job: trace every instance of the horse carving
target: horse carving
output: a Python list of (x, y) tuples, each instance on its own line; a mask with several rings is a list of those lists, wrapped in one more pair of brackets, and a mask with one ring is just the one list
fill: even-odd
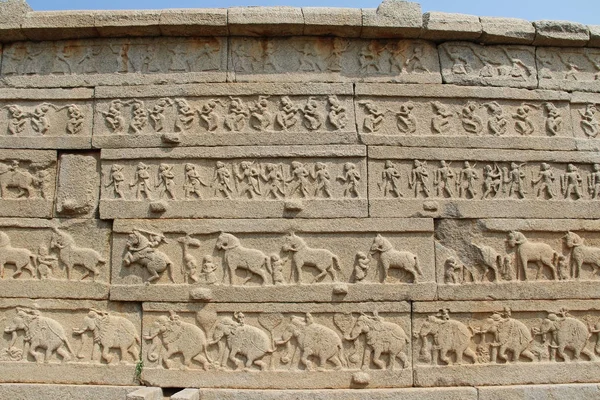
[[(224, 260), (226, 265), (224, 269), (223, 283), (229, 275), (229, 284), (233, 286), (233, 278), (235, 271), (239, 268), (245, 269), (250, 272), (258, 276), (262, 279), (261, 284), (265, 286), (268, 282), (268, 274), (270, 274), (270, 268), (269, 257), (259, 250), (255, 249), (246, 248), (242, 246), (239, 239), (233, 235), (228, 233), (221, 233), (217, 239), (216, 244), (216, 249), (224, 251)], [(246, 284), (252, 277), (251, 273), (242, 284)]]
[(127, 267), (133, 264), (138, 264), (147, 270), (150, 275), (147, 279), (148, 282), (154, 282), (160, 278), (160, 274), (167, 270), (171, 282), (174, 282), (173, 273), (173, 264), (166, 254), (160, 251), (155, 249), (161, 242), (166, 242), (164, 236), (155, 233), (147, 232), (151, 237), (151, 240), (145, 237), (140, 230), (135, 229), (129, 236), (127, 243), (128, 250), (123, 259), (123, 266)]
[[(2, 198), (6, 195), (8, 188), (17, 189), (17, 197), (33, 198), (35, 194), (34, 187), (40, 182), (32, 174), (27, 171), (19, 170), (18, 167), (18, 162), (14, 161), (12, 165), (6, 168), (0, 168), (0, 198)], [(0, 164), (0, 166), (6, 167), (5, 166)]]
[(583, 264), (588, 264), (592, 266), (594, 276), (600, 269), (600, 248), (585, 245), (583, 238), (573, 232), (569, 232), (564, 237), (565, 243), (568, 248), (571, 249), (571, 253), (570, 260), (572, 277), (577, 279), (580, 278), (580, 272)]
[(18, 248), (12, 247), (9, 236), (5, 232), (0, 232), (0, 278), (4, 278), (4, 273), (5, 265), (15, 265), (16, 270), (12, 277), (15, 278), (21, 275), (23, 269), (27, 270), (31, 273), (32, 277), (36, 277), (36, 271), (35, 266), (36, 256), (26, 248)]
[[(303, 283), (301, 277), (301, 272), (303, 267), (315, 267), (319, 272), (313, 279), (312, 283), (318, 282), (325, 278), (328, 272), (334, 282), (338, 281), (336, 271), (341, 269), (338, 256), (326, 249), (318, 249), (309, 247), (303, 239), (293, 233), (291, 233), (285, 237), (285, 241), (282, 247), (282, 251), (287, 252), (292, 252), (292, 262), (295, 270), (297, 283)], [(292, 281), (291, 276), (289, 281)]]
[(418, 276), (422, 276), (417, 256), (409, 252), (396, 250), (389, 240), (378, 234), (374, 240), (370, 249), (371, 254), (379, 253), (381, 263), (383, 267), (383, 283), (385, 283), (388, 277), (389, 269), (394, 268), (401, 269), (409, 273), (413, 276), (413, 282), (416, 283), (418, 279)]
[(71, 280), (71, 271), (76, 266), (82, 266), (87, 272), (81, 277), (81, 281), (91, 275), (93, 281), (100, 273), (98, 266), (106, 263), (106, 260), (95, 250), (88, 248), (83, 248), (76, 246), (74, 238), (69, 234), (54, 228), (50, 244), (50, 248), (54, 248), (58, 249), (59, 255), (59, 260), (65, 265), (67, 274), (67, 279)]
[(558, 258), (558, 253), (552, 247), (545, 243), (537, 242), (529, 242), (522, 232), (515, 231), (511, 231), (508, 235), (507, 243), (510, 247), (514, 247), (516, 252), (516, 260), (517, 280), (522, 273), (522, 279), (527, 280), (526, 270), (529, 262), (535, 262), (537, 266), (536, 280), (539, 279), (542, 270), (544, 266), (548, 267), (552, 273), (552, 279), (557, 279), (557, 274), (555, 265)]

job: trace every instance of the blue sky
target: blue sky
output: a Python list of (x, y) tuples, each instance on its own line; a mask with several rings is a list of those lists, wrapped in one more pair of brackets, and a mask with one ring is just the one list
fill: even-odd
[[(432, 11), (458, 12), (482, 16), (499, 16), (523, 18), (531, 21), (545, 19), (574, 21), (589, 24), (600, 24), (600, 0), (420, 0), (423, 12)], [(256, 5), (263, 6), (280, 5), (334, 7), (375, 8), (381, 0), (125, 0), (27, 0), (31, 7), (35, 10), (96, 9), (142, 9), (226, 7)]]

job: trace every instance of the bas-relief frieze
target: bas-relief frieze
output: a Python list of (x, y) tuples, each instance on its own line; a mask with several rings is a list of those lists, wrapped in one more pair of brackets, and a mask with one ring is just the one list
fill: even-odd
[(114, 227), (111, 290), (111, 298), (119, 300), (172, 301), (265, 302), (284, 298), (295, 302), (330, 301), (342, 302), (372, 300), (432, 299), (435, 293), (432, 230), (431, 221), (418, 219), (340, 219), (333, 220), (316, 219), (295, 221), (272, 219), (256, 221), (252, 220), (117, 220)]
[(191, 305), (180, 303), (144, 303), (143, 361), (145, 366), (141, 378), (154, 385), (176, 386), (216, 387), (286, 388), (404, 387), (412, 385), (411, 367), (410, 309), (407, 303), (391, 303), (383, 302), (373, 306), (363, 303), (349, 303), (334, 306), (330, 304), (294, 304), (212, 303), (204, 305)]
[(287, 147), (237, 147), (122, 150), (102, 150), (102, 181), (100, 210), (102, 218), (182, 218), (197, 217), (234, 218), (238, 217), (252, 218), (275, 217), (291, 214), (300, 217), (323, 217), (366, 216), (366, 171), (365, 148), (361, 146), (291, 146)]
[(538, 71), (540, 88), (570, 91), (597, 92), (600, 91), (600, 51), (596, 48), (566, 48), (538, 47), (536, 50), (536, 59)]
[(0, 380), (5, 383), (14, 382), (97, 384), (127, 385), (135, 384), (135, 368), (138, 361), (141, 347), (141, 323), (140, 306), (134, 303), (122, 304), (88, 300), (63, 300), (39, 299), (35, 301), (27, 299), (1, 299), (0, 304), (0, 324), (3, 334), (0, 346), (0, 363), (4, 372)]

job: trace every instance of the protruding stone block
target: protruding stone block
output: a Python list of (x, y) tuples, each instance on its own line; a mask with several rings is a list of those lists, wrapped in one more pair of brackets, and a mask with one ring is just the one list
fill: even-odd
[(134, 392), (127, 394), (126, 399), (129, 400), (163, 400), (163, 393), (161, 387), (146, 387), (138, 389)]
[(375, 9), (362, 9), (362, 22), (363, 28), (361, 36), (367, 38), (379, 38), (383, 37), (396, 38), (415, 38), (420, 35), (423, 24), (422, 14), (420, 4), (401, 0), (385, 0)]
[(23, 20), (22, 25), (22, 32), (28, 39), (32, 40), (41, 41), (96, 37), (98, 32), (95, 26), (95, 12), (87, 11), (36, 11), (27, 13)]
[(21, 23), (27, 13), (32, 11), (31, 7), (27, 4), (26, 0), (5, 0), (0, 2), (0, 42), (8, 42), (26, 39), (21, 30)]
[(99, 171), (98, 154), (85, 155), (81, 154), (61, 154), (59, 161), (59, 171), (57, 192), (56, 199), (56, 211), (59, 216), (66, 217), (93, 218), (96, 214), (98, 205), (100, 181)]
[(305, 23), (304, 30), (304, 35), (321, 35), (326, 36), (330, 35), (344, 37), (359, 37), (362, 29), (362, 14), (360, 9), (348, 8), (303, 7), (302, 11)]
[[(192, 389), (188, 388), (183, 390), (176, 393), (169, 398), (172, 400), (200, 400), (200, 391), (197, 389)], [(203, 398), (204, 400), (204, 395)]]
[(573, 47), (584, 46), (590, 41), (590, 34), (587, 26), (579, 23), (564, 21), (549, 21), (544, 20), (532, 22), (536, 30), (536, 36), (533, 45), (536, 46), (569, 46)]
[(140, 36), (159, 36), (161, 33), (159, 26), (161, 11), (155, 10), (111, 10), (109, 11), (96, 11), (94, 14), (94, 24), (98, 32), (100, 37), (117, 37)]
[(588, 25), (588, 28), (590, 36), (590, 41), (588, 42), (588, 46), (591, 47), (600, 47), (600, 25)]
[(203, 8), (201, 9), (166, 9), (161, 11), (159, 25), (162, 35), (167, 36), (226, 36), (229, 32), (227, 22), (227, 9), (223, 8)]
[(493, 17), (480, 17), (480, 21), (482, 26), (482, 34), (479, 41), (488, 44), (531, 44), (535, 38), (536, 31), (532, 23), (526, 20), (515, 18)]
[(437, 41), (446, 40), (474, 40), (479, 38), (482, 33), (482, 26), (479, 17), (465, 14), (436, 12), (428, 12), (423, 15), (423, 30), (420, 37), (424, 39)]
[(228, 16), (229, 34), (237, 36), (283, 36), (302, 35), (304, 30), (304, 19), (301, 8), (280, 6), (282, 7), (234, 7), (228, 9)]

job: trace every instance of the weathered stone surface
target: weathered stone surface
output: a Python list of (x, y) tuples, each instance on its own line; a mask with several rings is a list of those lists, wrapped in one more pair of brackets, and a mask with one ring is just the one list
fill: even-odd
[(589, 41), (587, 46), (592, 47), (600, 47), (600, 25), (587, 25), (588, 28), (590, 36), (590, 41)]
[[(424, 219), (369, 219), (299, 220), (268, 219), (264, 220), (117, 220), (114, 225), (111, 298), (117, 300), (171, 301), (274, 302), (284, 298), (289, 302), (346, 302), (418, 299), (431, 300), (435, 294), (433, 258), (432, 221)], [(154, 269), (134, 250), (137, 242), (145, 242), (156, 237), (165, 238), (153, 247), (153, 258), (164, 261), (164, 269)], [(402, 257), (403, 262), (393, 261), (394, 257)], [(261, 254), (259, 258), (252, 258), (252, 254)], [(310, 296), (305, 290), (310, 286)]]
[(94, 25), (98, 32), (99, 36), (104, 37), (150, 36), (159, 36), (161, 33), (159, 26), (161, 16), (161, 12), (157, 10), (113, 10), (109, 11), (96, 11), (94, 14)]
[(533, 385), (494, 387), (481, 387), (477, 388), (479, 395), (479, 400), (521, 400), (534, 398), (560, 398), (579, 399), (583, 400), (597, 398), (600, 394), (600, 386), (597, 384), (564, 384), (560, 385)]
[[(469, 149), (455, 149), (449, 152), (445, 149), (424, 148), (369, 147), (369, 192), (371, 217), (425, 217), (480, 218), (492, 217), (507, 218), (597, 218), (598, 212), (597, 199), (590, 187), (591, 178), (599, 157), (593, 152), (554, 152), (524, 151)], [(554, 194), (552, 198), (545, 193), (537, 194), (537, 188), (548, 184)], [(384, 190), (386, 185), (398, 188), (396, 193)], [(535, 183), (540, 176), (545, 176), (542, 181)]]
[(17, 384), (0, 384), (0, 396), (7, 399), (20, 400), (34, 399), (41, 400), (75, 400), (88, 398), (92, 398), (98, 400), (123, 400), (130, 393), (140, 389), (136, 386), (121, 386), (77, 385), (41, 384), (27, 384), (19, 383)]
[(535, 48), (527, 46), (483, 46), (467, 42), (446, 42), (438, 46), (444, 83), (467, 85), (502, 86), (525, 88), (537, 88), (538, 83), (535, 59)]
[(359, 84), (355, 86), (355, 111), (361, 142), (370, 145), (383, 145), (476, 148), (511, 148), (545, 150), (574, 150), (583, 145), (594, 146), (583, 139), (583, 135), (575, 135), (578, 139), (573, 138), (569, 105), (570, 95), (560, 92), (499, 88), (469, 87), (446, 85), (430, 85), (424, 86), (385, 84)]
[(536, 56), (540, 88), (570, 91), (600, 92), (600, 54), (600, 50), (592, 48), (572, 48), (542, 47), (537, 49)]
[(163, 400), (163, 393), (161, 388), (157, 387), (145, 387), (139, 389), (136, 391), (128, 394), (126, 398), (128, 400)]
[[(144, 344), (142, 354), (144, 365), (141, 378), (148, 384), (165, 387), (240, 388), (285, 388), (290, 389), (407, 387), (412, 385), (410, 337), (410, 308), (407, 302), (380, 302), (375, 305), (366, 303), (325, 304), (263, 303), (214, 303), (203, 305), (180, 303), (144, 303)], [(358, 340), (375, 325), (380, 333), (366, 342)], [(174, 340), (169, 330), (175, 323), (185, 333)], [(203, 363), (207, 367), (209, 358), (219, 363), (220, 368), (203, 370)], [(385, 356), (374, 355), (373, 349), (385, 351)], [(170, 351), (160, 353), (168, 342)], [(181, 369), (182, 360), (190, 369)]]
[(83, 38), (94, 37), (99, 34), (95, 26), (95, 16), (94, 12), (88, 11), (33, 11), (26, 14), (23, 18), (21, 24), (21, 31), (26, 38), (30, 40), (40, 41), (69, 39), (74, 37)]
[(167, 9), (161, 11), (159, 25), (162, 35), (167, 36), (223, 36), (228, 34), (227, 15), (227, 9), (212, 9), (204, 8), (202, 9)]
[(148, 38), (103, 39), (47, 42), (16, 42), (5, 47), (2, 68), (5, 83), (17, 87), (68, 87), (106, 85), (116, 86), (125, 85), (205, 82), (225, 81), (227, 66), (227, 39), (222, 37), (176, 38)]
[[(187, 388), (183, 390), (176, 393), (173, 396), (169, 397), (173, 400), (200, 400), (200, 391), (197, 389), (193, 389)], [(204, 395), (203, 398), (205, 398)]]
[(57, 156), (56, 151), (44, 150), (18, 150), (0, 149), (0, 217), (28, 217), (51, 218), (54, 203), (57, 162)]
[(433, 302), (420, 302), (414, 304), (412, 313), (414, 378), (416, 386), (476, 386), (489, 384), (492, 378), (494, 385), (533, 384), (546, 383), (595, 382), (600, 366), (596, 354), (599, 329), (595, 324), (599, 317), (597, 301), (570, 300), (562, 301), (529, 300), (525, 301)]
[(362, 9), (362, 29), (361, 36), (367, 38), (393, 37), (404, 38), (417, 38), (420, 34), (422, 30), (423, 22), (420, 5), (417, 3), (399, 0), (385, 0), (375, 9)]
[(54, 220), (19, 218), (6, 219), (2, 218), (0, 222), (0, 233), (2, 245), (0, 272), (0, 296), (5, 297), (106, 299), (108, 295), (110, 274), (110, 224), (102, 221), (77, 219), (69, 220)]
[(362, 14), (360, 9), (329, 7), (303, 7), (302, 12), (304, 19), (304, 35), (331, 35), (343, 37), (359, 37), (362, 30)]
[(579, 23), (564, 21), (535, 21), (533, 24), (536, 30), (536, 36), (533, 45), (536, 46), (584, 46), (588, 43), (590, 36), (587, 26)]
[(230, 34), (234, 36), (283, 36), (302, 35), (304, 27), (304, 20), (301, 8), (280, 6), (282, 7), (233, 7), (228, 9), (228, 24)]
[(135, 384), (135, 364), (139, 356), (141, 324), (139, 304), (121, 304), (87, 300), (74, 301), (45, 299), (0, 299), (1, 328), (5, 334), (1, 344), (0, 364), (4, 373), (0, 377), (1, 383), (43, 383), (121, 385), (130, 386)]
[(444, 40), (449, 38), (455, 40), (471, 40), (478, 39), (482, 33), (482, 24), (477, 16), (455, 13), (433, 12), (428, 12), (423, 15), (423, 30), (420, 37), (424, 39), (437, 41)]
[(330, 82), (349, 81), (353, 82), (361, 81), (416, 83), (441, 83), (437, 50), (430, 42), (393, 39), (381, 40), (352, 40), (348, 38), (328, 37), (255, 38), (245, 37), (231, 38), (229, 60), (230, 70), (233, 75), (233, 80), (239, 82), (274, 81), (297, 82), (324, 81)]
[(487, 44), (501, 44), (505, 43), (510, 44), (531, 44), (535, 38), (536, 30), (532, 23), (526, 20), (515, 18), (493, 17), (480, 17), (480, 21), (482, 26), (482, 33), (480, 40)]
[(21, 31), (21, 23), (27, 13), (32, 10), (25, 0), (6, 0), (0, 2), (0, 36), (3, 42), (22, 40), (26, 39), (26, 38)]
[[(101, 154), (102, 162), (102, 179), (106, 183), (101, 190), (100, 218), (268, 218), (283, 217), (320, 218), (363, 217), (367, 216), (366, 167), (366, 148), (362, 146), (262, 146), (159, 149), (103, 149)], [(330, 197), (323, 191), (315, 193), (317, 168), (324, 171), (318, 179), (330, 186)]]
[(177, 146), (254, 145), (356, 143), (357, 139), (352, 96), (353, 88), (351, 84), (292, 84), (271, 83), (221, 84), (214, 83), (193, 85), (125, 87), (121, 88), (101, 87), (96, 88), (96, 108), (94, 146), (103, 148)]
[(598, 99), (598, 94), (575, 92), (577, 93), (573, 93), (570, 106), (573, 126), (573, 136), (584, 139), (585, 143), (595, 145), (596, 140), (600, 131), (600, 122), (597, 115), (596, 103)]
[(58, 216), (69, 217), (80, 217), (92, 218), (96, 216), (98, 206), (100, 181), (99, 170), (99, 155), (96, 153), (90, 153), (86, 155), (82, 154), (61, 154), (59, 161), (59, 171), (56, 202), (56, 211)]

